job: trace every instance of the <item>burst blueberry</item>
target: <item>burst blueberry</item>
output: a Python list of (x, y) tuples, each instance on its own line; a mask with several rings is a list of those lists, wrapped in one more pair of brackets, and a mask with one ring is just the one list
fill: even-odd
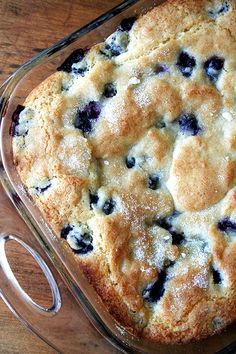
[(231, 221), (229, 217), (226, 217), (222, 219), (218, 222), (217, 226), (220, 231), (228, 233), (236, 233), (236, 222), (232, 221)]
[(61, 233), (61, 237), (66, 240), (74, 253), (82, 255), (91, 252), (93, 249), (93, 244), (92, 246), (93, 239), (91, 235), (87, 232), (82, 232), (79, 228), (74, 225), (66, 225), (62, 228)]
[(114, 56), (117, 56), (125, 52), (126, 52), (129, 41), (129, 36), (128, 32), (118, 30), (114, 33), (106, 40), (104, 49), (101, 50), (101, 53), (110, 58)]
[(207, 60), (204, 64), (204, 69), (207, 76), (211, 82), (215, 83), (218, 79), (221, 72), (224, 67), (224, 62), (225, 62), (224, 58), (222, 58), (217, 56), (213, 56)]
[(172, 244), (175, 245), (180, 245), (184, 240), (185, 239), (184, 234), (183, 232), (179, 232), (173, 227), (171, 223), (173, 218), (175, 218), (179, 216), (180, 214), (179, 212), (175, 211), (172, 215), (166, 218), (159, 219), (155, 221), (155, 224), (162, 228), (166, 230), (171, 234), (172, 238)]
[(89, 194), (90, 200), (90, 209), (91, 209), (95, 208), (93, 207), (97, 205), (99, 198), (97, 194), (91, 193)]
[(92, 129), (92, 126), (99, 116), (101, 111), (101, 107), (99, 103), (99, 102), (94, 101), (90, 101), (82, 110), (78, 109), (75, 120), (74, 124), (75, 128), (81, 129), (80, 130), (84, 133), (90, 133)]
[(154, 69), (155, 74), (159, 74), (168, 73), (169, 71), (169, 69), (167, 65), (165, 64), (157, 64)]
[(103, 211), (106, 215), (110, 215), (112, 212), (113, 214), (113, 212), (115, 208), (115, 203), (113, 199), (108, 199), (110, 200), (105, 201), (104, 205), (102, 209)]
[(104, 87), (103, 96), (107, 97), (105, 98), (110, 98), (115, 96), (117, 94), (117, 90), (114, 84), (112, 83), (107, 83)]
[(158, 278), (158, 280), (157, 280), (153, 283), (150, 284), (143, 290), (142, 295), (145, 301), (149, 302), (150, 303), (154, 303), (158, 301), (164, 295), (165, 289), (165, 285), (167, 274), (165, 270), (163, 270), (159, 273)]
[(85, 65), (83, 65), (79, 67), (78, 66), (74, 67), (76, 66), (72, 66), (72, 68), (71, 72), (76, 75), (80, 75), (80, 76), (84, 77), (86, 72), (88, 71), (88, 67)]
[(68, 234), (69, 234), (69, 232), (73, 230), (73, 227), (69, 225), (66, 225), (62, 228), (61, 233), (61, 237), (64, 239), (66, 239)]
[[(12, 123), (10, 132), (12, 137), (17, 136), (21, 136), (18, 129), (19, 123), (19, 116), (21, 112), (25, 109), (25, 106), (19, 105), (18, 105), (12, 116)], [(27, 135), (28, 131), (26, 131), (24, 135), (23, 133), (23, 136)]]
[(196, 62), (195, 58), (186, 52), (184, 51), (182, 51), (179, 55), (178, 59), (176, 64), (183, 76), (187, 78), (191, 76), (194, 68), (195, 68), (196, 64)]
[(221, 276), (219, 272), (219, 271), (212, 267), (211, 269), (213, 277), (213, 282), (216, 284), (220, 284), (222, 281)]
[(40, 194), (45, 192), (47, 189), (51, 187), (51, 181), (48, 181), (44, 183), (40, 186), (35, 187), (35, 189), (39, 194), (40, 192)]
[(198, 123), (198, 121), (195, 115), (191, 113), (189, 114), (184, 114), (179, 117), (178, 121), (181, 132), (184, 134), (195, 136), (200, 134), (202, 130)]
[(154, 175), (149, 176), (148, 181), (148, 187), (153, 190), (154, 190), (158, 189), (160, 180), (158, 175), (156, 174), (152, 174)]
[(211, 18), (215, 19), (215, 18), (224, 14), (228, 12), (230, 8), (229, 2), (228, 1), (224, 1), (221, 6), (216, 8), (209, 11), (208, 10), (208, 14)]
[(69, 57), (56, 69), (59, 71), (64, 71), (70, 73), (72, 69), (72, 65), (75, 63), (77, 63), (83, 60), (84, 56), (85, 56), (86, 50), (79, 48), (71, 53)]
[(183, 242), (185, 238), (184, 239), (184, 234), (180, 232), (178, 232), (172, 227), (167, 231), (169, 231), (172, 237), (172, 244), (175, 245), (179, 245)]
[(135, 159), (134, 157), (126, 157), (126, 158), (125, 162), (128, 169), (130, 169), (134, 167), (135, 165), (136, 160)]
[(119, 56), (122, 52), (122, 50), (120, 46), (115, 44), (114, 41), (110, 43), (105, 45), (105, 49), (104, 53), (103, 51), (100, 52), (109, 58), (113, 57), (114, 56)]
[(130, 18), (123, 19), (118, 27), (118, 30), (123, 31), (130, 31), (133, 26), (133, 25), (137, 18), (135, 17), (128, 17)]

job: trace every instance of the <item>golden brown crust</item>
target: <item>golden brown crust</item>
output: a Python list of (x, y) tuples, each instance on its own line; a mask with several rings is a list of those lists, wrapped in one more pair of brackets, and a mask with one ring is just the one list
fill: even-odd
[[(220, 331), (236, 319), (236, 179), (236, 84), (236, 3), (232, 0), (169, 0), (138, 19), (129, 32), (118, 30), (104, 43), (94, 46), (78, 64), (84, 76), (60, 71), (52, 75), (32, 91), (25, 101), (26, 107), (15, 124), (15, 135), (13, 142), (14, 160), (21, 178), (35, 202), (62, 242), (63, 247), (82, 270), (116, 320), (133, 333), (144, 338), (165, 343), (180, 343), (197, 340)], [(117, 92), (111, 97), (106, 97), (104, 91), (107, 84), (113, 84)], [(121, 53), (114, 55), (107, 49), (115, 40)], [(94, 105), (95, 117), (88, 114), (90, 104)], [(189, 58), (180, 58), (186, 52)], [(211, 63), (219, 59), (218, 64)]]

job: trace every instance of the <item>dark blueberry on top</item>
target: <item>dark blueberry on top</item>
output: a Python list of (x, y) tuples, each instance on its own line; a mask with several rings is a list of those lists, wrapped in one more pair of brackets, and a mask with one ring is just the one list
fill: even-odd
[(160, 74), (164, 73), (169, 72), (169, 69), (167, 65), (163, 64), (157, 64), (154, 69), (154, 71), (156, 74)]
[(236, 233), (236, 222), (231, 221), (229, 217), (227, 217), (223, 218), (223, 219), (219, 221), (217, 225), (219, 230), (223, 232), (230, 233)]
[(104, 205), (102, 209), (103, 211), (106, 215), (110, 215), (114, 210), (115, 206), (115, 203), (113, 199), (108, 199), (110, 200), (105, 201)]
[(69, 57), (56, 69), (59, 71), (64, 71), (70, 73), (72, 69), (72, 65), (75, 63), (77, 63), (83, 60), (84, 56), (85, 56), (86, 50), (79, 48), (71, 53)]
[(228, 12), (230, 8), (229, 2), (228, 1), (224, 1), (222, 5), (219, 7), (215, 9), (209, 11), (208, 14), (211, 18), (216, 18), (216, 17), (224, 14)]
[(172, 245), (177, 245), (177, 246), (181, 244), (184, 239), (184, 233), (182, 232), (177, 232), (171, 224), (165, 219), (160, 219), (162, 220), (158, 220), (156, 223), (158, 226), (166, 230), (171, 234), (172, 238)]
[(221, 276), (219, 272), (219, 271), (212, 267), (211, 272), (212, 270), (213, 280), (215, 284), (220, 284), (222, 281)]
[(86, 112), (82, 111), (78, 111), (76, 116), (74, 124), (75, 128), (81, 129), (80, 130), (84, 133), (90, 133), (92, 129), (92, 125), (90, 120), (88, 119), (87, 114)]
[(68, 234), (69, 234), (69, 232), (73, 230), (73, 227), (69, 225), (66, 225), (62, 228), (61, 233), (61, 237), (64, 239), (66, 239)]
[(130, 18), (123, 19), (118, 27), (118, 30), (123, 31), (130, 31), (133, 25), (137, 18), (135, 17), (128, 17)]
[(179, 55), (178, 59), (176, 64), (178, 68), (181, 72), (184, 77), (190, 77), (192, 74), (193, 70), (196, 65), (196, 61), (194, 57), (190, 55), (186, 52), (182, 51)]
[(135, 166), (135, 162), (136, 162), (134, 157), (126, 157), (126, 158), (125, 162), (128, 169), (130, 169), (134, 167)]
[(97, 194), (90, 193), (89, 198), (90, 196), (90, 209), (93, 209), (94, 206), (97, 205), (99, 198)]
[[(11, 131), (11, 136), (21, 136), (18, 129), (19, 123), (19, 116), (21, 112), (25, 109), (25, 106), (19, 105), (18, 105), (12, 116), (12, 120)], [(27, 135), (27, 131), (26, 133), (23, 136)]]
[(118, 56), (123, 53), (126, 52), (129, 41), (129, 34), (125, 31), (123, 31), (117, 30), (112, 36), (107, 39), (105, 43), (105, 48), (100, 52), (109, 58), (113, 57), (114, 56)]
[(99, 116), (101, 111), (101, 107), (99, 103), (100, 102), (90, 101), (82, 110), (78, 109), (75, 120), (74, 124), (75, 128), (76, 128), (80, 129), (83, 133), (87, 133), (91, 132), (92, 128), (92, 123), (97, 120)]
[(178, 121), (180, 129), (183, 134), (191, 135), (194, 136), (200, 134), (202, 130), (198, 123), (198, 121), (195, 115), (191, 113), (187, 114), (184, 114), (179, 117)]
[(126, 51), (126, 48), (128, 44), (128, 40), (121, 45), (122, 44), (118, 44), (116, 35), (114, 35), (113, 39), (108, 43), (106, 43), (105, 48), (106, 51), (108, 51), (104, 53), (110, 58), (114, 56), (118, 56)]
[(74, 74), (79, 75), (83, 77), (84, 77), (86, 72), (88, 71), (88, 67), (85, 65), (84, 65), (80, 67), (72, 67), (72, 71), (70, 71)]
[(184, 239), (184, 234), (180, 232), (181, 233), (174, 231), (176, 230), (172, 227), (167, 231), (169, 231), (172, 237), (172, 244), (175, 245), (180, 245)]
[(79, 254), (86, 254), (92, 251), (93, 247), (92, 243), (93, 239), (91, 235), (88, 233), (81, 233), (81, 232), (79, 228), (73, 225), (66, 225), (62, 228), (61, 233), (61, 237), (65, 239), (67, 241), (74, 253)]
[(89, 119), (94, 119), (92, 120), (96, 119), (95, 120), (99, 117), (101, 111), (101, 107), (100, 103), (95, 101), (91, 101), (87, 106), (86, 104), (85, 110)]
[(149, 176), (148, 181), (148, 187), (153, 190), (154, 190), (158, 189), (159, 185), (159, 176), (156, 174)]
[(42, 193), (46, 191), (47, 189), (51, 187), (51, 182), (49, 181), (45, 182), (47, 183), (42, 184), (41, 188), (40, 186), (35, 187), (35, 189), (38, 193)]
[(164, 229), (169, 231), (169, 230), (171, 227), (171, 225), (168, 218), (161, 218), (163, 219), (159, 219), (155, 221), (155, 224)]
[(154, 303), (158, 301), (163, 296), (165, 291), (165, 287), (164, 287), (167, 275), (165, 270), (162, 270), (159, 274), (158, 278), (155, 282), (150, 284), (143, 290), (142, 295), (145, 301), (152, 303)]
[(217, 12), (218, 15), (220, 15), (225, 13), (229, 11), (230, 6), (228, 2), (229, 1), (224, 1), (224, 2)]
[(166, 230), (171, 234), (172, 238), (172, 244), (175, 245), (180, 245), (185, 238), (184, 235), (185, 234), (181, 232), (177, 232), (173, 226), (172, 227), (171, 221), (173, 218), (178, 217), (178, 216), (180, 213), (176, 211), (170, 216), (166, 218), (156, 220), (155, 223), (157, 225), (162, 228)]
[(116, 95), (117, 94), (117, 90), (114, 84), (112, 83), (107, 83), (104, 87), (103, 96), (107, 97), (105, 98), (110, 98)]
[(117, 45), (113, 42), (109, 43), (111, 44), (106, 44), (105, 49), (109, 52), (103, 52), (101, 53), (109, 57), (110, 59), (113, 56), (119, 56), (122, 52), (121, 47)]
[(213, 56), (207, 60), (204, 64), (204, 69), (206, 74), (210, 81), (214, 83), (217, 81), (220, 74), (224, 66), (224, 62), (225, 62), (224, 58), (222, 58), (217, 56)]

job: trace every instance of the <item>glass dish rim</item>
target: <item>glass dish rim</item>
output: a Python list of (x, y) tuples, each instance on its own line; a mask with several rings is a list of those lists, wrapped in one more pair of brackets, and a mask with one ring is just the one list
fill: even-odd
[[(0, 123), (1, 125), (4, 110), (14, 88), (24, 76), (26, 74), (32, 69), (44, 60), (76, 41), (76, 40), (90, 32), (138, 2), (141, 0), (125, 0), (123, 2), (87, 24), (71, 33), (44, 50), (25, 63), (0, 86)], [(101, 334), (117, 348), (126, 353), (145, 353), (145, 352), (115, 336), (111, 329), (104, 323), (99, 314), (80, 289), (74, 286), (73, 282), (71, 280), (67, 282), (67, 287), (73, 288), (73, 293), (78, 298), (90, 320)], [(39, 234), (36, 237), (38, 241), (41, 240), (40, 243), (43, 249), (51, 260), (55, 250), (50, 249), (41, 235), (38, 229), (41, 231), (39, 227), (35, 226), (35, 220), (24, 203), (24, 202), (19, 196), (10, 180), (4, 167), (1, 162), (0, 167), (0, 179), (5, 189), (24, 220), (27, 219), (28, 222), (34, 230), (34, 234)], [(229, 353), (228, 349), (232, 350), (236, 349), (236, 341), (226, 347), (220, 350), (217, 354)], [(63, 272), (62, 270), (59, 272), (63, 279), (68, 276), (68, 271)], [(1, 155), (3, 150), (1, 145), (0, 149)], [(155, 6), (155, 0), (152, 2)], [(20, 200), (16, 200), (18, 196)]]

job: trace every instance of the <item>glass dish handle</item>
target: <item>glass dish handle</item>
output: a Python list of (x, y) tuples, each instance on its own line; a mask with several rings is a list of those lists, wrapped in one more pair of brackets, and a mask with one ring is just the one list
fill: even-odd
[[(20, 306), (21, 313), (23, 311), (36, 313), (45, 316), (50, 317), (56, 314), (60, 310), (61, 306), (61, 298), (59, 289), (55, 280), (49, 268), (45, 262), (37, 252), (19, 238), (13, 235), (0, 235), (0, 295), (4, 301), (11, 309), (17, 316), (17, 308)], [(50, 308), (46, 308), (36, 303), (32, 299), (22, 288), (14, 275), (7, 259), (5, 247), (6, 243), (13, 240), (17, 242), (29, 252), (42, 270), (48, 282), (51, 289), (52, 295), (52, 305)]]
[[(22, 320), (22, 313), (24, 313), (25, 317), (37, 317), (40, 315), (48, 318), (53, 316), (61, 309), (61, 297), (59, 289), (55, 280), (48, 266), (38, 253), (16, 236), (12, 235), (0, 235), (0, 295), (5, 303), (18, 318)], [(22, 288), (14, 275), (8, 262), (6, 254), (6, 243), (13, 240), (17, 242), (29, 252), (42, 270), (50, 286), (52, 294), (52, 305), (49, 309), (35, 303), (31, 298)], [(24, 323), (28, 327), (29, 327), (29, 323)]]

